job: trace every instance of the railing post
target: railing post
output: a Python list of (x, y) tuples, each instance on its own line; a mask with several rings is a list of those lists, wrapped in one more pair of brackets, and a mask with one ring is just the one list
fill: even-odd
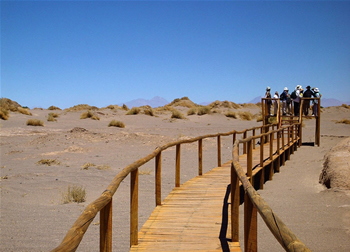
[[(243, 144), (243, 154), (247, 154), (247, 144), (245, 141)], [(246, 139), (247, 137), (247, 130), (244, 130), (243, 137), (243, 139)]]
[(181, 146), (182, 145), (178, 144), (176, 146), (176, 166), (175, 183), (175, 187), (180, 187), (180, 160), (181, 150)]
[(159, 152), (156, 157), (155, 160), (155, 176), (156, 184), (155, 188), (156, 198), (156, 206), (161, 205), (161, 152)]
[(245, 252), (256, 252), (257, 250), (257, 210), (254, 206), (249, 197), (247, 193), (245, 193), (244, 204), (244, 244)]
[(284, 130), (283, 128), (282, 130), (282, 152), (283, 150), (282, 159), (282, 163), (283, 167), (285, 164), (286, 155), (285, 150), (285, 140), (284, 140), (285, 138), (284, 133), (285, 135)]
[(112, 197), (110, 201), (100, 212), (100, 252), (111, 252), (112, 250), (112, 201)]
[(281, 139), (280, 135), (280, 131), (277, 131), (277, 154), (278, 156), (276, 162), (276, 172), (280, 172), (280, 159), (281, 161), (280, 156), (281, 153), (280, 148), (280, 139), (281, 141), (280, 137)]
[(231, 234), (232, 242), (239, 242), (239, 212), (240, 196), (239, 179), (236, 172), (234, 168), (233, 161), (231, 164)]
[(218, 163), (218, 167), (221, 167), (221, 137), (219, 134), (217, 137), (217, 153), (218, 157), (217, 155)]
[(249, 178), (250, 182), (254, 187), (254, 184), (252, 174), (252, 162), (253, 156), (252, 151), (253, 153), (252, 144), (252, 140), (251, 140), (247, 142), (247, 175)]
[(252, 131), (253, 141), (253, 149), (255, 149), (255, 127)]
[(315, 135), (315, 144), (317, 144), (319, 148), (320, 144), (320, 127), (321, 111), (320, 98), (317, 98), (318, 102), (318, 104), (314, 104), (314, 106), (318, 106), (317, 111), (317, 115), (315, 115), (316, 126)]
[(203, 146), (202, 139), (199, 139), (198, 142), (198, 175), (200, 175), (200, 177), (203, 173)]
[(130, 191), (130, 246), (139, 244), (138, 243), (138, 167), (137, 169), (131, 172)]
[(264, 138), (263, 134), (260, 138), (260, 165), (262, 168), (260, 172), (260, 189), (263, 189), (264, 184), (265, 180), (265, 176), (264, 159)]
[(273, 140), (272, 142), (273, 137), (273, 133), (270, 133), (269, 136), (270, 141), (269, 144), (270, 149), (269, 147), (270, 156), (269, 154), (270, 158), (269, 156), (271, 162), (270, 165), (269, 180), (272, 180), (274, 170), (273, 155)]

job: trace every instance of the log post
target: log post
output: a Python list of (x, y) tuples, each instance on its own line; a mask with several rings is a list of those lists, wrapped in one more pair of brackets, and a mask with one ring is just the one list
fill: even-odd
[(255, 127), (252, 131), (253, 141), (253, 149), (255, 149)]
[(156, 206), (161, 205), (161, 152), (159, 152), (156, 157), (155, 160), (155, 178), (156, 184), (155, 188), (156, 198)]
[(219, 134), (217, 137), (217, 153), (218, 167), (221, 167), (221, 137)]
[[(232, 242), (239, 242), (239, 212), (240, 196), (239, 179), (237, 175), (232, 162), (231, 165), (231, 234)], [(237, 157), (232, 157), (235, 158)]]
[(138, 168), (131, 172), (130, 191), (130, 246), (139, 244), (138, 243)]
[(203, 146), (202, 139), (199, 139), (198, 142), (198, 174), (200, 177), (203, 173)]
[(178, 144), (176, 146), (176, 166), (175, 183), (175, 187), (180, 187), (180, 160), (181, 150), (181, 146), (182, 145)]
[(262, 135), (260, 138), (260, 167), (262, 167), (262, 168), (260, 172), (260, 189), (263, 189), (265, 180), (265, 176), (264, 159), (264, 140), (265, 142), (264, 138), (266, 138)]
[(244, 244), (245, 252), (256, 252), (257, 250), (257, 210), (254, 206), (249, 197), (247, 193), (245, 193), (244, 204)]
[(285, 163), (286, 156), (285, 149), (285, 136), (284, 129), (282, 129), (282, 151), (283, 151), (282, 156), (282, 164), (284, 167)]
[(280, 143), (281, 138), (280, 135), (280, 131), (277, 131), (277, 156), (278, 156), (276, 160), (276, 172), (280, 172), (280, 154), (281, 156)]
[(100, 212), (100, 252), (111, 252), (112, 250), (112, 201), (112, 197), (110, 201)]
[(252, 140), (251, 140), (247, 142), (247, 175), (249, 178), (251, 184), (254, 185), (252, 174), (252, 163), (253, 155)]
[(272, 180), (273, 175), (274, 171), (273, 153), (273, 143), (272, 139), (273, 137), (273, 133), (270, 133), (269, 136), (269, 141), (270, 139), (269, 146), (269, 157), (271, 162), (270, 163), (270, 169), (269, 176), (269, 180)]
[[(247, 144), (245, 141), (243, 144), (243, 154), (247, 154)], [(243, 139), (246, 139), (247, 137), (247, 130), (244, 130), (243, 137)]]

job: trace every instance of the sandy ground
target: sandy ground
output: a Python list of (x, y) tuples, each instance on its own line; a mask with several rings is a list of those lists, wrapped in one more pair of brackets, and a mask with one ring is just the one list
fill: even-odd
[[(59, 245), (66, 233), (87, 205), (99, 196), (109, 184), (115, 175), (126, 166), (152, 152), (156, 147), (179, 139), (234, 130), (240, 130), (262, 124), (256, 120), (248, 121), (229, 118), (219, 113), (201, 116), (193, 115), (184, 120), (170, 119), (170, 113), (158, 114), (154, 117), (143, 115), (126, 115), (124, 110), (99, 110), (100, 121), (88, 119), (79, 119), (82, 112), (51, 111), (34, 109), (31, 116), (11, 112), (9, 120), (1, 122), (1, 187), (1, 232), (0, 251), (48, 251)], [(281, 169), (281, 173), (275, 175), (272, 181), (266, 182), (264, 190), (259, 191), (275, 212), (302, 241), (313, 251), (350, 251), (350, 197), (348, 191), (336, 189), (327, 189), (317, 182), (322, 169), (323, 155), (344, 137), (350, 137), (350, 125), (336, 124), (335, 121), (350, 117), (350, 110), (342, 107), (331, 107), (324, 110), (321, 117), (321, 147), (302, 146)], [(129, 251), (129, 177), (120, 186), (114, 198), (113, 207), (113, 251)], [(140, 175), (139, 216), (139, 228), (145, 222), (155, 206), (154, 191), (154, 160), (141, 167), (145, 175)], [(186, 144), (181, 148), (181, 183), (197, 175), (197, 144)], [(175, 148), (162, 153), (162, 199), (174, 188)], [(99, 251), (99, 217), (97, 216), (90, 227), (77, 251)], [(282, 251), (280, 245), (276, 242), (263, 223), (259, 219), (259, 251)], [(62, 193), (70, 185), (83, 186), (87, 193), (86, 202), (62, 204)], [(203, 142), (204, 172), (216, 167), (216, 139), (208, 139)], [(314, 120), (306, 120), (303, 130), (303, 142), (314, 142)], [(224, 137), (222, 141), (222, 159), (224, 163), (231, 159), (232, 138)], [(36, 118), (45, 121), (45, 127), (26, 126), (26, 120)], [(55, 159), (61, 163), (52, 166), (38, 165), (37, 162), (43, 159)], [(125, 123), (125, 128), (107, 127), (112, 118)], [(60, 114), (56, 122), (46, 122), (48, 112), (56, 112)], [(104, 168), (91, 167), (86, 170), (81, 167), (88, 162)], [(85, 128), (86, 132), (70, 131), (76, 127)], [(259, 108), (250, 108), (253, 114), (258, 113)], [(183, 114), (188, 110), (182, 107)]]

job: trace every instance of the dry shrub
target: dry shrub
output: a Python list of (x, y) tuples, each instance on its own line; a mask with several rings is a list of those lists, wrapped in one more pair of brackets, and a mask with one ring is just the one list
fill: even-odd
[(263, 116), (262, 115), (258, 115), (256, 121), (259, 122), (263, 121)]
[(241, 104), (241, 107), (246, 108), (254, 108), (259, 107), (255, 104), (251, 103), (245, 103)]
[(22, 107), (18, 107), (17, 110), (18, 112), (22, 114), (29, 115), (31, 116), (33, 114), (29, 111), (30, 110)]
[(350, 120), (348, 119), (343, 119), (338, 121), (335, 123), (349, 124), (350, 124)]
[(108, 165), (99, 165), (95, 167), (99, 170), (109, 170), (112, 168)]
[(268, 121), (269, 124), (273, 124), (277, 123), (277, 117), (270, 117), (269, 116)]
[(113, 110), (115, 108), (114, 105), (110, 105), (105, 108), (107, 108)]
[(60, 162), (58, 160), (54, 159), (43, 159), (39, 160), (36, 164), (41, 165), (51, 166), (52, 165), (60, 165)]
[(346, 104), (342, 104), (341, 106), (345, 108), (350, 109), (350, 106)]
[(58, 121), (56, 119), (59, 115), (56, 113), (49, 113), (48, 116), (47, 121)]
[(11, 100), (7, 98), (1, 98), (0, 101), (0, 107), (10, 111), (14, 112), (18, 111), (18, 107), (21, 107), (21, 105), (16, 102)]
[(94, 120), (99, 120), (101, 119), (90, 110), (81, 114), (80, 119), (83, 119), (90, 118)]
[(27, 119), (26, 125), (29, 126), (44, 126), (44, 122), (40, 120), (36, 119), (29, 119), (28, 121)]
[(185, 116), (179, 111), (175, 109), (172, 111), (172, 113), (171, 118), (180, 119), (185, 119)]
[(151, 106), (147, 105), (145, 106), (140, 107), (143, 109), (143, 113), (146, 115), (150, 116), (154, 116), (154, 111)]
[(122, 109), (123, 109), (127, 111), (129, 110), (128, 106), (124, 104), (123, 103)]
[(0, 118), (4, 120), (8, 120), (9, 116), (9, 111), (6, 109), (2, 107), (0, 107)]
[(128, 115), (136, 115), (140, 113), (141, 109), (137, 107), (133, 107), (125, 114)]
[(73, 185), (74, 186), (71, 186), (69, 185), (67, 190), (66, 191), (62, 193), (62, 201), (64, 204), (72, 202), (76, 202), (78, 203), (85, 202), (86, 198), (86, 193), (85, 188)]
[(228, 111), (225, 115), (227, 117), (228, 117), (232, 118), (237, 119), (237, 114), (236, 113), (232, 111)]
[(108, 127), (114, 126), (113, 127), (125, 128), (125, 124), (123, 122), (119, 121), (113, 119), (109, 124)]
[(82, 170), (87, 170), (91, 167), (94, 167), (99, 170), (109, 170), (111, 169), (109, 165), (95, 165), (94, 163), (90, 163), (89, 162), (85, 163), (85, 164), (81, 166)]
[(62, 110), (58, 107), (54, 106), (51, 106), (47, 109), (50, 110)]
[(172, 102), (167, 105), (170, 106), (179, 106), (191, 108), (194, 106), (195, 106), (197, 105), (193, 102), (187, 97), (182, 97), (181, 99), (177, 98), (172, 101)]
[(242, 120), (248, 120), (248, 121), (252, 120), (253, 116), (251, 112), (247, 111), (243, 112), (240, 112), (239, 115)]
[(209, 106), (202, 106), (200, 107), (199, 107), (197, 111), (197, 115), (202, 115), (209, 114), (211, 113), (210, 108)]
[(197, 113), (197, 108), (195, 107), (190, 108), (187, 112), (187, 115), (193, 115)]
[(155, 110), (158, 114), (159, 113), (171, 112), (175, 110), (176, 109), (168, 105), (164, 105), (166, 106), (156, 108)]
[(78, 104), (80, 105), (76, 105), (65, 110), (68, 112), (71, 112), (85, 110), (98, 110), (98, 107), (94, 106), (92, 106), (85, 104)]
[(88, 163), (86, 163), (80, 167), (84, 170), (87, 170), (91, 167), (96, 167), (96, 165), (92, 163), (86, 162)]
[(230, 102), (226, 100), (222, 102), (217, 100), (218, 101), (213, 102), (208, 105), (211, 108), (222, 108), (222, 107), (226, 108), (230, 108), (237, 109), (241, 108), (241, 106), (233, 102)]

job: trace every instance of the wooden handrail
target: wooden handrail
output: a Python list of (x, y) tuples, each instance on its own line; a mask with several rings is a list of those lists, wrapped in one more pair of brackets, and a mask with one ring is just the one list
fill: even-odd
[(239, 214), (237, 202), (239, 202), (239, 189), (238, 178), (241, 182), (245, 191), (244, 210), (244, 237), (245, 251), (257, 251), (257, 221), (256, 214), (257, 210), (272, 233), (285, 250), (285, 251), (294, 252), (310, 251), (305, 244), (300, 241), (293, 232), (289, 230), (287, 226), (282, 221), (273, 211), (260, 195), (256, 191), (244, 172), (239, 162), (238, 146), (240, 142), (238, 139), (233, 146), (231, 172), (231, 193), (232, 197), (231, 220), (232, 241), (238, 241), (239, 239), (237, 230), (239, 226), (238, 216)]
[[(60, 245), (51, 251), (76, 251), (86, 231), (98, 212), (102, 212), (101, 220), (107, 222), (102, 224), (100, 237), (100, 251), (110, 251), (111, 243), (111, 222), (112, 218), (111, 213), (112, 209), (111, 204), (112, 198), (123, 180), (130, 174), (133, 174), (131, 180), (131, 187), (132, 193), (131, 197), (136, 197), (131, 202), (131, 235), (130, 239), (132, 244), (137, 243), (137, 232), (134, 231), (137, 230), (137, 212), (137, 193), (138, 183), (135, 184), (138, 176), (138, 168), (154, 158), (156, 159), (155, 178), (156, 196), (156, 205), (161, 205), (161, 152), (172, 147), (177, 146), (176, 170), (176, 179), (175, 186), (179, 185), (180, 171), (180, 144), (192, 143), (198, 141), (199, 145), (198, 149), (199, 159), (199, 175), (202, 175), (202, 139), (217, 137), (218, 145), (218, 165), (221, 165), (221, 136), (226, 136), (233, 135), (233, 141), (236, 141), (236, 134), (245, 134), (249, 131), (255, 131), (257, 129), (269, 128), (272, 124), (259, 126), (239, 131), (234, 130), (229, 132), (223, 133), (210, 134), (189, 139), (175, 141), (156, 148), (153, 152), (129, 165), (122, 169), (114, 178), (102, 195), (86, 207), (83, 212), (68, 231)], [(248, 138), (260, 138), (254, 134)], [(107, 238), (106, 233), (102, 234), (104, 232), (108, 232), (108, 237)]]

